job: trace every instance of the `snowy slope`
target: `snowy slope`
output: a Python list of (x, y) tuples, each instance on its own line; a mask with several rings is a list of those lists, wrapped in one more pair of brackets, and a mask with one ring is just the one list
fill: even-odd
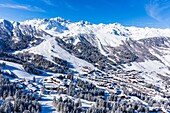
[(82, 73), (83, 73), (83, 67), (86, 66), (92, 69), (93, 71), (94, 67), (92, 64), (91, 64), (72, 55), (58, 45), (57, 40), (56, 42), (55, 37), (50, 37), (52, 38), (48, 38), (43, 42), (37, 46), (27, 49), (23, 49), (25, 50), (15, 52), (16, 54), (18, 53), (27, 52), (41, 55), (43, 56), (48, 60), (52, 62), (53, 62), (52, 60), (52, 56), (54, 56), (60, 58), (69, 62), (73, 65), (75, 71)]
[(6, 61), (4, 61), (0, 60), (0, 63), (4, 63), (2, 62), (6, 63), (6, 66), (3, 70), (3, 71), (8, 73), (11, 74), (11, 73), (15, 74), (18, 78), (21, 78), (24, 79), (22, 78), (31, 79), (35, 76), (37, 75), (30, 74), (25, 71), (22, 65), (19, 64)]

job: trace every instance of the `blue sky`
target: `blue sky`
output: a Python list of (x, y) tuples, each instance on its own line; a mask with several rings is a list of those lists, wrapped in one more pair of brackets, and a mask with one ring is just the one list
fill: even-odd
[(0, 0), (0, 18), (17, 21), (21, 21), (29, 19), (38, 18), (46, 18), (59, 17), (57, 16), (74, 21), (78, 21), (83, 20), (88, 21), (92, 23), (113, 23), (117, 22), (127, 26), (151, 27), (164, 28), (170, 28), (170, 0)]

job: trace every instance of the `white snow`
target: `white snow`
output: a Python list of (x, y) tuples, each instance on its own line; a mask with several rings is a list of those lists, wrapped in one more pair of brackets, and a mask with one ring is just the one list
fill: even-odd
[(0, 60), (0, 63), (4, 63), (2, 62), (6, 63), (6, 66), (3, 70), (4, 72), (8, 72), (10, 75), (10, 73), (14, 73), (19, 79), (23, 79), (24, 78), (28, 80), (32, 80), (34, 78), (32, 77), (41, 78), (47, 77), (43, 75), (44, 76), (39, 76), (32, 74), (28, 73), (24, 70), (23, 66), (19, 64), (6, 61)]
[(60, 58), (69, 62), (72, 63), (73, 67), (74, 65), (75, 71), (81, 72), (79, 73), (83, 73), (83, 67), (86, 66), (92, 68), (90, 69), (94, 69), (94, 66), (91, 64), (74, 56), (69, 53), (58, 45), (57, 40), (56, 42), (55, 37), (50, 37), (52, 38), (48, 38), (43, 42), (37, 46), (27, 49), (25, 49), (21, 51), (17, 51), (16, 53), (23, 52), (28, 52), (36, 54), (39, 54), (45, 56), (46, 58), (47, 59), (53, 62), (52, 60), (52, 56), (54, 56)]
[(108, 24), (89, 24), (89, 22), (79, 21), (81, 22), (72, 22), (68, 20), (65, 20), (60, 17), (56, 17), (58, 18), (44, 19), (38, 19), (28, 20), (21, 23), (23, 24), (36, 26), (37, 28), (41, 29), (54, 36), (58, 36), (62, 38), (64, 36), (75, 36), (79, 34), (93, 34), (99, 39), (103, 46), (104, 45), (105, 45), (113, 47), (117, 46), (120, 44), (122, 44), (122, 40), (124, 40), (128, 38), (132, 38), (136, 40), (143, 39), (143, 38), (158, 37), (156, 36), (166, 37), (170, 36), (170, 29), (165, 29), (149, 28), (147, 27), (143, 28), (133, 27), (135, 26), (130, 27), (126, 27), (118, 23)]
[[(19, 23), (25, 25), (32, 25), (34, 30), (38, 29), (43, 30), (54, 36), (52, 37), (49, 36), (39, 37), (45, 40), (40, 44), (34, 47), (28, 48), (21, 51), (18, 51), (14, 53), (24, 52), (28, 52), (42, 55), (48, 60), (55, 63), (52, 59), (52, 55), (53, 56), (60, 58), (69, 62), (75, 67), (72, 69), (80, 73), (84, 73), (84, 67), (88, 67), (92, 70), (95, 69), (93, 65), (83, 60), (76, 57), (68, 52), (58, 45), (57, 41), (54, 39), (57, 37), (63, 38), (72, 37), (74, 38), (73, 45), (75, 45), (81, 41), (76, 35), (82, 34), (86, 34), (90, 37), (90, 41), (94, 41), (93, 45), (97, 46), (103, 55), (107, 55), (103, 49), (102, 46), (116, 47), (124, 43), (122, 42), (130, 38), (136, 40), (154, 37), (170, 37), (170, 29), (161, 29), (151, 28), (145, 27), (147, 28), (127, 27), (123, 26), (117, 23), (111, 24), (90, 24), (87, 22), (82, 21), (78, 22), (70, 22), (69, 20), (65, 20), (59, 17), (58, 18), (44, 19), (34, 19)], [(161, 60), (163, 62), (157, 61), (145, 60), (145, 62), (132, 62), (132, 66), (124, 65), (126, 70), (138, 70), (144, 72), (140, 74), (144, 79), (146, 83), (151, 83), (164, 89), (164, 85), (162, 79), (157, 75), (160, 74), (166, 77), (170, 72), (168, 66), (170, 67), (170, 49), (160, 49), (160, 51), (163, 55), (162, 56), (156, 53), (153, 49), (149, 49), (150, 52)], [(17, 78), (22, 78), (31, 79), (35, 76), (42, 80), (47, 76), (38, 76), (30, 74), (24, 71), (24, 68), (19, 64), (0, 60), (0, 63), (5, 62), (7, 66), (2, 70), (9, 73), (13, 73), (19, 77)], [(43, 95), (42, 99), (40, 102), (43, 106), (43, 112), (50, 112), (52, 113), (56, 111), (52, 106), (52, 101), (53, 97), (59, 95)], [(84, 107), (92, 107), (93, 103), (85, 100), (81, 100)], [(162, 100), (167, 100), (159, 95), (156, 95), (152, 98), (159, 101)], [(135, 96), (130, 98), (135, 101), (139, 101), (146, 105), (149, 105)], [(59, 87), (52, 83), (43, 83), (48, 87)], [(27, 89), (37, 90), (32, 84), (28, 84)], [(104, 87), (107, 93), (109, 93), (109, 89)], [(93, 82), (95, 85), (99, 83), (92, 81), (87, 82)], [(21, 32), (25, 33), (27, 31), (21, 30)], [(13, 23), (14, 26), (17, 26), (17, 23)], [(0, 19), (0, 23), (5, 21)], [(15, 37), (12, 38), (17, 42), (19, 40), (15, 40)], [(86, 77), (82, 79), (87, 80)], [(129, 90), (132, 91), (131, 87)], [(117, 91), (117, 89), (114, 90)], [(64, 97), (64, 95), (61, 96)], [(103, 87), (98, 87), (101, 88)]]

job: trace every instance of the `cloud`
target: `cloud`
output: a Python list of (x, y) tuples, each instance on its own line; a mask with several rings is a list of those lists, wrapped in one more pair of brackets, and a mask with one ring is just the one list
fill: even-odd
[(65, 1), (64, 0), (64, 5), (65, 3), (66, 7), (74, 11), (79, 11), (79, 9), (78, 9), (72, 5)]
[(51, 0), (42, 0), (45, 4), (53, 6), (51, 5), (54, 5)]
[(9, 4), (0, 4), (0, 7), (5, 8), (18, 9), (30, 11), (37, 12), (44, 12), (46, 11), (40, 8), (35, 6), (25, 5)]
[(149, 16), (154, 19), (158, 21), (159, 22), (165, 23), (163, 22), (170, 20), (170, 11), (169, 13), (170, 9), (170, 2), (167, 0), (151, 0), (149, 4), (147, 4), (145, 8), (148, 15)]

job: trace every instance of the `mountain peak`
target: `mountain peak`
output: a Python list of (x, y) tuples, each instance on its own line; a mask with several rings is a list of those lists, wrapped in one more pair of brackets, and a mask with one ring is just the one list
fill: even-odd
[(6, 22), (10, 23), (11, 23), (11, 22), (5, 19), (0, 19), (0, 23), (8, 23)]
[(51, 18), (48, 20), (54, 20), (58, 22), (63, 22), (68, 23), (72, 21), (68, 20), (67, 20), (61, 17), (54, 17), (56, 18)]

